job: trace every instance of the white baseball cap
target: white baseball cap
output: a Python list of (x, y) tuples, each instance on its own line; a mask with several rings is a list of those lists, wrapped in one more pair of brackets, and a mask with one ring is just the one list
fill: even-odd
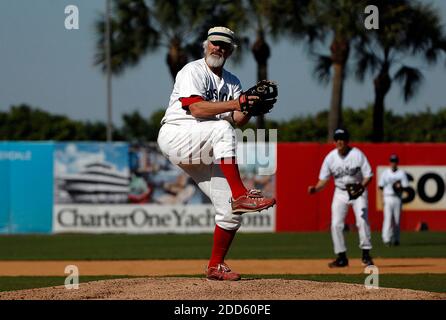
[(210, 41), (222, 41), (231, 44), (235, 43), (234, 42), (234, 32), (231, 30), (225, 27), (217, 26), (219, 27), (214, 27), (209, 29), (208, 31), (208, 35), (207, 39)]

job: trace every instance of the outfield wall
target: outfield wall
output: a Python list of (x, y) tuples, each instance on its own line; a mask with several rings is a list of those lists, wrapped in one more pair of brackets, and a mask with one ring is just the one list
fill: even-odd
[[(445, 192), (446, 176), (446, 144), (385, 143), (387, 144), (351, 143), (363, 151), (368, 158), (375, 176), (368, 189), (369, 193), (369, 218), (373, 230), (381, 230), (383, 217), (382, 206), (377, 191), (378, 187), (377, 173), (389, 165), (388, 159), (393, 152), (400, 156), (400, 167), (409, 174), (410, 188), (409, 192), (404, 194), (405, 203), (403, 209), (401, 224), (402, 230), (416, 230), (420, 223), (425, 222), (431, 230), (446, 231), (446, 196)], [(326, 189), (315, 195), (308, 195), (307, 190), (308, 186), (316, 183), (322, 162), (327, 153), (334, 148), (334, 144), (296, 143), (282, 143), (278, 145), (277, 186), (277, 206), (276, 231), (320, 231), (329, 230), (330, 222), (330, 209), (334, 186), (332, 179)], [(350, 209), (347, 219), (348, 225), (354, 225), (354, 217)]]
[[(0, 234), (52, 233), (211, 233), (215, 227), (215, 210), (209, 200), (188, 176), (164, 157), (155, 144), (136, 146), (120, 142), (110, 143), (88, 142), (1, 142), (0, 150)], [(267, 150), (262, 148), (262, 144), (242, 143), (237, 150), (240, 171), (244, 178), (244, 184), (250, 188), (259, 187), (273, 197), (275, 190), (276, 144), (270, 144)], [(240, 232), (275, 232), (275, 208), (271, 208), (260, 215), (244, 215)], [(273, 173), (267, 176), (259, 176), (258, 172)]]
[[(71, 142), (67, 143), (39, 142), (1, 142), (0, 150), (0, 234), (84, 232), (89, 233), (185, 233), (212, 232), (214, 226), (212, 205), (190, 179), (163, 157), (153, 144), (139, 149), (124, 143)], [(259, 216), (255, 214), (245, 214), (242, 230), (248, 232), (328, 231), (330, 224), (330, 208), (333, 189), (332, 180), (326, 189), (316, 195), (307, 195), (308, 186), (316, 183), (321, 164), (326, 154), (334, 148), (334, 144), (300, 143), (280, 143), (268, 161), (261, 159), (255, 163), (269, 163), (263, 172), (273, 172), (272, 168), (277, 168), (276, 173), (270, 176), (259, 176), (259, 165), (239, 165), (245, 184), (248, 188), (257, 187), (277, 197), (277, 206)], [(377, 193), (377, 174), (387, 167), (390, 153), (397, 153), (400, 157), (400, 167), (408, 172), (411, 189), (403, 195), (405, 200), (402, 218), (402, 230), (416, 230), (421, 223), (426, 223), (430, 231), (446, 231), (446, 144), (354, 144), (366, 153), (376, 177), (369, 186), (369, 216), (373, 230), (380, 230), (382, 222), (382, 205)], [(244, 152), (249, 158), (260, 151), (251, 145)], [(348, 225), (354, 225), (353, 215), (351, 211), (347, 218)], [(132, 189), (145, 188), (139, 195), (132, 194)], [(145, 178), (145, 187), (141, 185), (141, 178)]]

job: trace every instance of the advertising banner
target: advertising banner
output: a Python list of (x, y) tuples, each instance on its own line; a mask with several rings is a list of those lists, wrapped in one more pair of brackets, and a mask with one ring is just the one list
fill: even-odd
[[(445, 192), (446, 178), (446, 166), (399, 166), (399, 169), (405, 171), (409, 181), (409, 188), (403, 192), (402, 200), (403, 202), (403, 210), (420, 211), (446, 211), (446, 196)], [(383, 208), (382, 199), (377, 192), (377, 209), (382, 210)], [(378, 165), (377, 170), (378, 178), (387, 167)]]
[(51, 232), (51, 216), (53, 201), (53, 175), (52, 171), (53, 167), (53, 153), (54, 143), (48, 143), (4, 142), (6, 143), (0, 143), (0, 174), (1, 178), (0, 189), (0, 233), (47, 233)]
[[(53, 232), (58, 233), (65, 232), (88, 233), (212, 233), (215, 226), (215, 212), (212, 205), (159, 205), (155, 204), (141, 205), (81, 205), (55, 205), (53, 216)], [(243, 215), (241, 232), (275, 232), (275, 212), (273, 207), (261, 214), (252, 213)]]
[[(213, 232), (215, 225), (215, 211), (209, 199), (189, 176), (163, 156), (155, 143), (140, 145), (92, 143), (62, 143), (56, 145), (55, 150), (53, 226), (53, 232), (58, 233), (66, 232), (107, 233), (192, 233)], [(250, 189), (262, 189), (267, 196), (275, 196), (276, 144), (265, 145), (252, 143), (240, 143), (237, 150), (240, 173), (245, 186)], [(275, 207), (260, 214), (244, 214), (240, 232), (275, 232)]]
[(130, 188), (128, 162), (128, 145), (125, 143), (57, 143), (55, 147), (54, 156), (54, 204), (80, 204), (84, 203), (95, 204), (127, 203)]

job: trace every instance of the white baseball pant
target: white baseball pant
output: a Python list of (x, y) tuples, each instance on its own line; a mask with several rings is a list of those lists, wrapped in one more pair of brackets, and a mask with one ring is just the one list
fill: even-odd
[[(393, 236), (393, 241), (399, 241), (400, 235), (400, 220), (402, 204), (402, 200), (397, 196), (389, 195), (385, 195), (384, 198), (383, 222), (382, 233), (382, 238), (383, 242), (387, 243), (391, 242)], [(392, 221), (393, 223), (393, 229), (392, 226)]]
[(216, 120), (204, 121), (188, 120), (178, 124), (172, 124), (166, 123), (161, 128), (158, 137), (158, 144), (163, 154), (172, 162), (177, 165), (183, 170), (196, 182), (198, 186), (210, 199), (216, 211), (215, 221), (217, 225), (226, 230), (235, 230), (240, 227), (242, 218), (241, 215), (233, 215), (230, 200), (232, 194), (229, 185), (220, 168), (219, 164), (215, 163), (215, 160), (226, 158), (231, 158), (236, 156), (236, 138), (234, 129), (228, 121), (224, 120)]
[(370, 228), (368, 220), (368, 201), (367, 190), (358, 198), (354, 200), (349, 200), (348, 192), (339, 188), (335, 188), (331, 209), (332, 210), (331, 225), (331, 232), (335, 254), (347, 251), (343, 232), (345, 221), (349, 206), (352, 206), (355, 215), (356, 225), (358, 229), (359, 237), (359, 247), (362, 249), (372, 249)]

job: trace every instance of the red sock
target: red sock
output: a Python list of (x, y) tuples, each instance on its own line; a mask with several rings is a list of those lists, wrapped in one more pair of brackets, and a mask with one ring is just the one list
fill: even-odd
[(220, 227), (216, 225), (214, 233), (214, 239), (211, 257), (209, 262), (208, 267), (216, 267), (219, 263), (223, 263), (227, 252), (237, 231), (238, 230), (227, 230)]
[(247, 190), (246, 189), (240, 177), (238, 166), (236, 162), (235, 158), (231, 158), (231, 160), (227, 159), (221, 159), (220, 163), (220, 167), (227, 180), (231, 190), (232, 196), (235, 199), (245, 194)]

